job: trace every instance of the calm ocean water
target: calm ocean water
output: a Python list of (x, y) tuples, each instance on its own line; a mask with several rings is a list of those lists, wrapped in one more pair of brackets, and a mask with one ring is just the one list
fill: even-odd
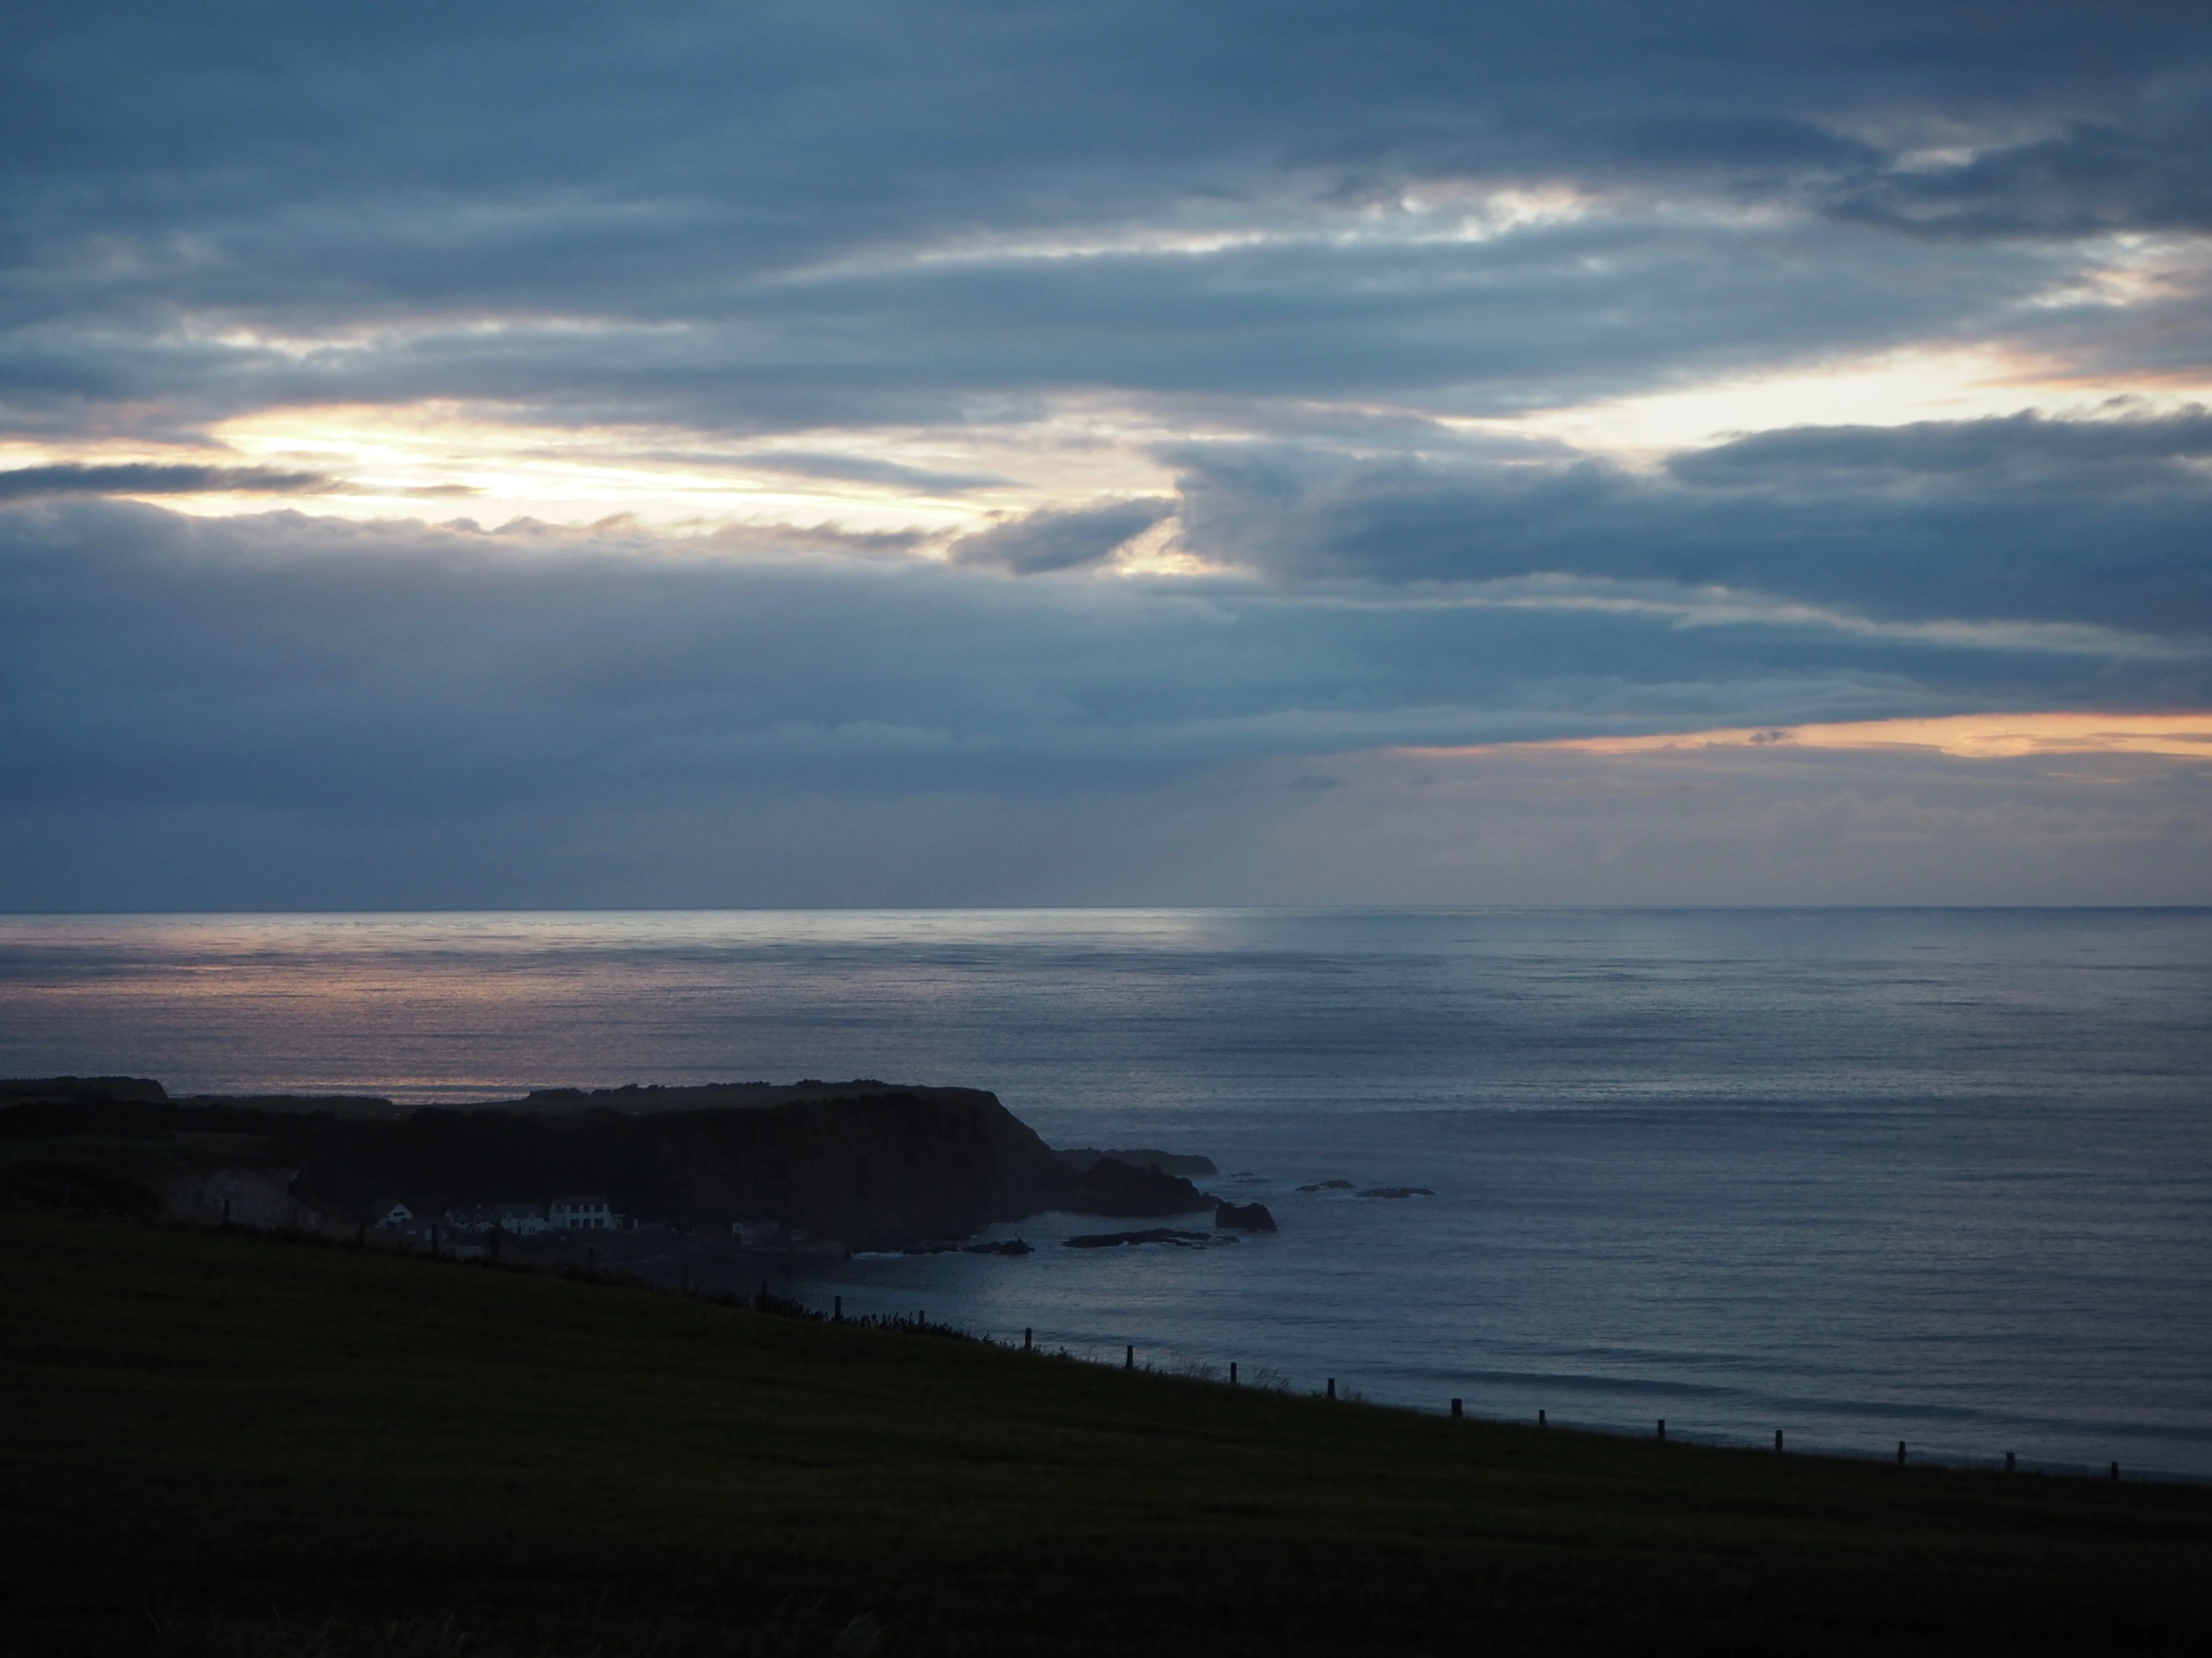
[[(1227, 1248), (858, 1260), (787, 1284), (854, 1310), (927, 1312), (1117, 1362), (1127, 1342), (1156, 1364), (1269, 1366), (1305, 1390), (1329, 1377), (1376, 1400), (1644, 1430), (1663, 1416), (1671, 1436), (1837, 1450), (2087, 1465), (2212, 1476), (2212, 911), (844, 912), (0, 918), (0, 1074), (119, 1072), (160, 1076), (173, 1090), (366, 1090), (418, 1102), (484, 1097), (535, 1085), (865, 1077), (989, 1087), (1054, 1144), (1152, 1145), (1213, 1156), (1227, 1190), (1266, 1199), (1283, 1230)], [(1365, 1199), (1294, 1190), (1327, 1178), (1434, 1188), (1434, 1198)], [(1044, 1218), (1000, 1230), (1041, 1244), (1099, 1224)]]

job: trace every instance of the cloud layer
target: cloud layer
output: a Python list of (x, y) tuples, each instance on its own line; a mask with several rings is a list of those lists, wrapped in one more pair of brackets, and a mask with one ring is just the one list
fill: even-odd
[[(1726, 896), (1725, 871), (1765, 868), (1778, 896), (1829, 846), (1832, 893), (2199, 896), (2200, 770), (2177, 756), (2010, 762), (1923, 757), (1467, 758), (1430, 779), (1400, 750), (2015, 710), (2203, 711), (2212, 684), (2212, 14), (2182, 0), (1748, 4), (1091, 0), (1057, 6), (397, 1), (362, 8), (94, 0), (15, 18), (0, 88), (0, 616), (12, 644), (0, 667), (0, 904)], [(471, 519), (420, 521), (446, 495)]]
[[(672, 557), (664, 541), (635, 533), (362, 525), (286, 513), (209, 521), (137, 506), (58, 502), (0, 512), (0, 599), (18, 641), (0, 677), (0, 784), (12, 803), (0, 905), (161, 904), (1217, 901), (1571, 897), (1608, 845), (1613, 894), (1649, 855), (1658, 896), (1745, 896), (1692, 841), (1737, 811), (1729, 787), (1768, 797), (1752, 817), (1793, 826), (1824, 799), (1921, 823), (1926, 862), (1957, 864), (1960, 835), (1978, 836), (1981, 890), (2033, 895), (2003, 838), (2033, 823), (2033, 868), (2066, 867), (2070, 835), (2128, 890), (2201, 897), (2205, 863), (2179, 855), (2207, 832), (2201, 762), (2092, 756), (2089, 780), (2007, 763), (2001, 788), (1917, 760), (1790, 756), (1730, 783), (1701, 777), (1702, 814), (1650, 820), (1671, 851), (1622, 854), (1643, 820), (1615, 811), (1623, 761), (1526, 764), (1382, 759), (1390, 749), (1939, 713), (1960, 706), (2143, 704), (2202, 683), (2204, 657), (2125, 653), (2099, 636), (1957, 635), (1843, 627), (1798, 606), (1770, 612), (1658, 582), (1287, 583), (1260, 577), (1109, 581), (916, 561), (871, 543), (724, 531)], [(1898, 896), (1863, 869), (1824, 887), (1838, 896)], [(2112, 823), (2126, 799), (2154, 807), (2130, 841)], [(1931, 780), (1978, 806), (1936, 811), (1920, 791)], [(1507, 864), (1468, 859), (1514, 823)], [(2098, 764), (2128, 771), (2133, 795), (2094, 783)], [(1410, 770), (1448, 773), (1452, 787), (1411, 787)], [(2159, 858), (2132, 863), (2114, 847), (2146, 840)], [(1012, 859), (981, 850), (1009, 836), (1029, 848)], [(1585, 805), (1613, 824), (1594, 841)]]

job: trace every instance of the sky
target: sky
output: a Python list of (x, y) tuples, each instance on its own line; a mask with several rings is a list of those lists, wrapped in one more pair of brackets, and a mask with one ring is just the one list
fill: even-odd
[(2212, 902), (2212, 12), (2197, 0), (1450, 3), (680, 0), (76, 3), (13, 12), (0, 89), (0, 900), (5, 910), (1060, 904)]

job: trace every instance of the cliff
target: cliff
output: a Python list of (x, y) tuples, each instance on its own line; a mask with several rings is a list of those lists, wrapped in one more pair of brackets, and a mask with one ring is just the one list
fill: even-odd
[(0, 1139), (100, 1144), (100, 1162), (140, 1181), (172, 1212), (204, 1207), (210, 1168), (295, 1169), (289, 1197), (341, 1224), (401, 1200), (423, 1216), (460, 1205), (537, 1202), (560, 1193), (599, 1193), (629, 1214), (725, 1232), (732, 1220), (769, 1221), (854, 1246), (954, 1235), (1064, 1204), (1093, 1213), (1153, 1215), (1209, 1206), (1183, 1180), (1114, 1165), (1077, 1175), (988, 1091), (861, 1084), (545, 1092), (511, 1103), (467, 1108), (424, 1108), (391, 1116), (316, 1108), (313, 1100), (197, 1099), (173, 1102), (139, 1089), (130, 1097), (60, 1087), (42, 1096), (27, 1084), (0, 1114)]

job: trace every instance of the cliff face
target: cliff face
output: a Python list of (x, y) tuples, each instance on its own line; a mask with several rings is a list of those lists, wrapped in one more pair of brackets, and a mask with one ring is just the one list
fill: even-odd
[(422, 1109), (385, 1121), (302, 1109), (269, 1110), (251, 1099), (173, 1102), (82, 1096), (0, 1109), (0, 1133), (45, 1139), (96, 1136), (161, 1144), (179, 1155), (218, 1138), (256, 1163), (300, 1170), (291, 1196), (333, 1217), (365, 1216), (397, 1199), (428, 1216), (458, 1205), (542, 1201), (560, 1193), (599, 1193), (631, 1215), (724, 1231), (732, 1220), (770, 1221), (852, 1245), (957, 1235), (1054, 1206), (1076, 1182), (1042, 1141), (987, 1091), (859, 1085), (848, 1089), (635, 1090), (533, 1096), (529, 1108)]
[(1042, 1141), (987, 1092), (960, 1090), (890, 1091), (810, 1101), (759, 1109), (684, 1111), (627, 1121), (651, 1146), (653, 1185), (671, 1196), (680, 1212), (712, 1220), (777, 1218), (797, 1229), (857, 1244), (927, 1236), (957, 1236), (994, 1220), (1015, 1218), (1049, 1205), (1063, 1174)]

